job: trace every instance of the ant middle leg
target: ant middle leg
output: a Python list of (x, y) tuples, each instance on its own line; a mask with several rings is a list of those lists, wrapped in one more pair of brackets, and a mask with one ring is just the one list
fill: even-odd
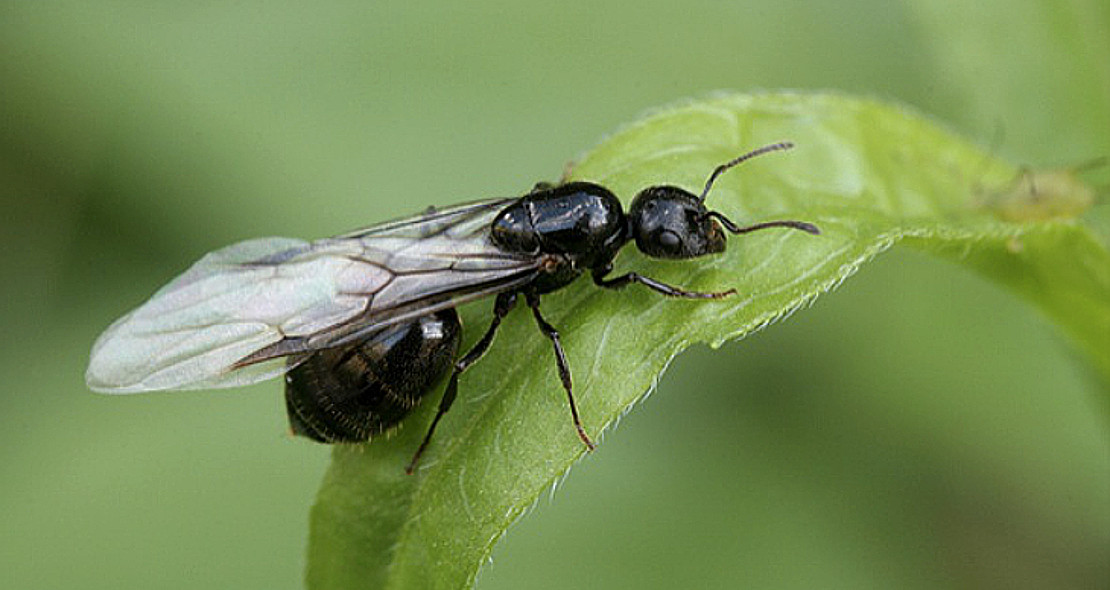
[(574, 425), (579, 437), (590, 451), (595, 449), (596, 445), (586, 433), (581, 423), (573, 393), (571, 373), (560, 339), (558, 330), (550, 324), (543, 318), (539, 308), (540, 301), (539, 296), (533, 293), (526, 293), (526, 300), (533, 313), (536, 322), (541, 332), (551, 340), (554, 348), (559, 376), (568, 399)]

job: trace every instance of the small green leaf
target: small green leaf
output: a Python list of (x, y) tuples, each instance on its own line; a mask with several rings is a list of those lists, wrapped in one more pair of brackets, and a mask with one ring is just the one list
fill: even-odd
[[(771, 230), (731, 238), (727, 253), (694, 261), (664, 262), (647, 259), (629, 246), (618, 261), (618, 270), (632, 269), (667, 282), (698, 290), (738, 289), (737, 297), (711, 302), (667, 299), (634, 286), (622, 292), (602, 291), (585, 280), (543, 298), (546, 318), (561, 330), (573, 372), (579, 408), (587, 431), (596, 437), (648, 392), (674, 355), (694, 343), (720, 344), (769, 325), (835, 287), (868, 260), (900, 241), (977, 269), (1022, 294), (1056, 320), (1103, 373), (1110, 378), (1110, 255), (1081, 219), (1092, 198), (1075, 175), (1032, 190), (1018, 170), (918, 114), (896, 106), (835, 95), (729, 95), (662, 110), (615, 134), (576, 165), (573, 177), (601, 182), (626, 200), (646, 185), (666, 183), (698, 190), (714, 166), (755, 147), (788, 139), (798, 144), (794, 151), (761, 156), (720, 177), (707, 201), (739, 223), (792, 218), (816, 223), (822, 230), (820, 237), (789, 230)], [(307, 579), (311, 588), (467, 588), (505, 530), (586, 453), (574, 430), (556, 372), (550, 343), (538, 333), (527, 312), (518, 310), (511, 315), (487, 356), (461, 379), (459, 400), (443, 421), (417, 475), (405, 476), (404, 469), (436, 407), (438, 391), (392, 436), (369, 445), (337, 448), (312, 515)], [(463, 309), (470, 343), (485, 329), (492, 301)]]

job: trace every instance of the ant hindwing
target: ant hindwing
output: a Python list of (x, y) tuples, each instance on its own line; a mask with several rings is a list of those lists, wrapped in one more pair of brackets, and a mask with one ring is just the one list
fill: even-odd
[[(89, 388), (109, 394), (240, 386), (285, 374), (287, 409), (292, 433), (325, 443), (363, 442), (397, 425), (450, 370), (437, 412), (406, 470), (411, 474), (457, 395), (459, 377), (489, 349), (503, 317), (523, 298), (542, 334), (551, 341), (574, 427), (588, 450), (595, 447), (582, 425), (574, 399), (571, 374), (557, 330), (540, 313), (540, 297), (566, 286), (588, 271), (596, 286), (614, 290), (636, 283), (665, 296), (715, 300), (735, 293), (688, 291), (633, 272), (610, 277), (616, 254), (631, 241), (646, 256), (667, 259), (690, 259), (725, 251), (726, 233), (741, 234), (779, 226), (819, 234), (816, 225), (799, 221), (770, 221), (741, 227), (704, 203), (717, 176), (740, 163), (769, 152), (791, 149), (792, 143), (766, 145), (716, 167), (699, 195), (671, 185), (651, 186), (637, 193), (626, 213), (614, 193), (597, 184), (579, 181), (539, 186), (522, 197), (488, 200), (456, 206), (313, 242), (284, 238), (250, 240), (210, 253), (144, 303), (109, 327), (94, 344), (86, 377)], [(495, 298), (492, 321), (477, 343), (459, 358), (461, 331), (456, 306), (485, 297)]]

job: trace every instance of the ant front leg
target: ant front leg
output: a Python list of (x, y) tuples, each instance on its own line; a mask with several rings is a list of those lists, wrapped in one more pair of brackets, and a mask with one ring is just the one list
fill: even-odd
[(633, 272), (611, 278), (604, 278), (612, 269), (611, 265), (593, 270), (592, 275), (594, 283), (600, 287), (617, 290), (633, 283), (641, 284), (660, 294), (671, 297), (698, 299), (718, 299), (730, 296), (736, 293), (736, 289), (731, 289), (721, 292), (702, 292), (688, 291)]

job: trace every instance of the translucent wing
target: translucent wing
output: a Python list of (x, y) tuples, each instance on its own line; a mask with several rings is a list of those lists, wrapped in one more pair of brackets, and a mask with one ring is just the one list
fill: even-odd
[(313, 242), (284, 238), (266, 238), (247, 241), (210, 253), (132, 312), (111, 325), (94, 344), (86, 377), (90, 389), (110, 393), (239, 386), (282, 374), (311, 352), (359, 340), (385, 327), (444, 308), (524, 285), (538, 274), (540, 262), (537, 257), (505, 253), (490, 242), (488, 228), (494, 216), (514, 199), (501, 199), (464, 205)]

